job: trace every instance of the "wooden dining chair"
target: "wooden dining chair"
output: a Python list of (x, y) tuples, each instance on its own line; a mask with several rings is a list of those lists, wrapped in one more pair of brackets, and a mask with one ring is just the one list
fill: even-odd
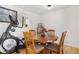
[(48, 31), (48, 36), (54, 36), (55, 34), (55, 30), (51, 29), (49, 30)]
[(63, 47), (64, 41), (67, 31), (66, 31), (62, 33), (59, 44), (54, 43), (50, 44), (45, 48), (50, 51), (50, 53), (63, 54), (64, 52), (63, 51)]
[(54, 41), (56, 41), (58, 38), (59, 37), (55, 35), (55, 30), (51, 29), (49, 31), (48, 29), (47, 35), (48, 33), (48, 37)]
[(26, 45), (25, 43), (26, 49), (26, 53), (29, 54), (36, 54), (41, 52), (42, 50), (43, 52), (44, 47), (41, 45), (36, 45), (34, 41), (34, 39), (31, 35), (31, 32), (23, 32), (25, 40)]
[(34, 37), (36, 34), (35, 30), (32, 29), (28, 31), (31, 32), (31, 33)]

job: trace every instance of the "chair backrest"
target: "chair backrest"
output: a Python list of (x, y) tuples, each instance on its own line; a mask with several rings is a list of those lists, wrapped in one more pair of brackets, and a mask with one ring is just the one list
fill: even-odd
[(48, 36), (55, 36), (55, 30), (50, 29), (49, 31), (48, 29)]
[(63, 47), (64, 41), (67, 31), (64, 31), (61, 36), (59, 44), (59, 49), (60, 53), (63, 53)]
[(25, 43), (26, 48), (26, 52), (27, 54), (31, 54), (35, 53), (35, 51), (34, 48), (35, 50), (34, 46), (35, 48), (34, 42), (33, 38), (32, 40), (31, 32), (23, 32), (25, 41), (26, 45)]
[(32, 36), (35, 36), (36, 34), (35, 30), (29, 30), (30, 33), (31, 31)]

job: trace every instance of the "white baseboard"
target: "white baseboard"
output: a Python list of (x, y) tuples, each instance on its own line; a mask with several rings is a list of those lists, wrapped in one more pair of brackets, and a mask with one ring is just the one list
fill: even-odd
[(64, 45), (67, 45), (75, 48), (79, 48), (79, 46), (67, 43), (64, 43)]

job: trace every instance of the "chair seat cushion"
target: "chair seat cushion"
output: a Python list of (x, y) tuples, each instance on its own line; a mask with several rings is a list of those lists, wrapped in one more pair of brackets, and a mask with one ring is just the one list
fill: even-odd
[(52, 44), (48, 44), (46, 47), (46, 49), (53, 50), (58, 50), (58, 45), (54, 43), (50, 43)]
[(39, 44), (35, 45), (36, 54), (37, 53), (38, 53), (44, 49), (44, 46)]

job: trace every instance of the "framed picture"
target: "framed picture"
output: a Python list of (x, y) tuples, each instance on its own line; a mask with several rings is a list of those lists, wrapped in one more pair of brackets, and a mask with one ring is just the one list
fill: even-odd
[(23, 26), (27, 27), (29, 22), (28, 21), (28, 17), (24, 16), (23, 15), (22, 24)]
[(17, 19), (18, 17), (18, 23), (19, 21), (18, 27), (21, 28), (23, 27), (23, 23), (24, 17), (23, 18), (22, 13), (16, 13), (18, 14)]
[(17, 11), (13, 10), (0, 6), (0, 22), (11, 22), (9, 18), (9, 15), (11, 15), (13, 19), (13, 21), (18, 22), (17, 19)]
[(28, 17), (25, 16), (27, 15), (22, 14), (18, 14), (19, 23), (18, 27), (20, 28), (29, 26), (27, 25), (28, 21), (27, 22), (28, 18)]

